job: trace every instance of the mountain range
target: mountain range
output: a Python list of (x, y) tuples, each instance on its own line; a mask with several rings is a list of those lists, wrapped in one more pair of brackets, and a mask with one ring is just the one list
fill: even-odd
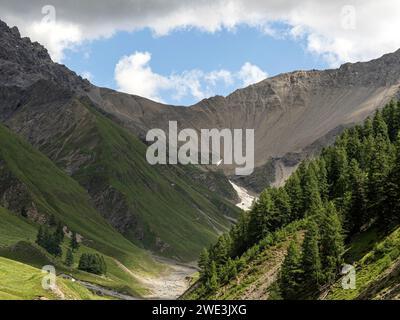
[[(400, 95), (400, 50), (369, 62), (342, 65), (339, 69), (320, 71), (298, 71), (276, 76), (239, 90), (226, 97), (212, 97), (189, 107), (164, 105), (148, 99), (95, 86), (63, 65), (54, 63), (43, 46), (20, 35), (16, 27), (10, 28), (0, 20), (0, 208), (7, 219), (19, 218), (18, 224), (29, 223), (30, 236), (17, 235), (14, 229), (4, 229), (3, 255), (30, 264), (35, 264), (18, 252), (22, 241), (34, 242), (32, 233), (54, 216), (68, 229), (78, 232), (86, 249), (103, 253), (112, 266), (113, 286), (120, 288), (122, 283), (133, 282), (128, 291), (141, 296), (146, 290), (138, 279), (144, 274), (157, 275), (165, 266), (151, 256), (150, 252), (172, 259), (186, 262), (195, 260), (202, 249), (215, 242), (220, 234), (227, 231), (238, 218), (240, 210), (235, 206), (240, 200), (230, 180), (247, 189), (255, 196), (270, 184), (281, 185), (302, 160), (315, 154), (335, 139), (345, 128), (362, 121), (392, 99)], [(249, 176), (237, 177), (233, 175), (233, 167), (162, 165), (151, 166), (146, 160), (146, 132), (153, 128), (167, 129), (169, 121), (177, 121), (179, 128), (208, 129), (255, 129), (255, 172)], [(139, 276), (134, 280), (120, 265)]]

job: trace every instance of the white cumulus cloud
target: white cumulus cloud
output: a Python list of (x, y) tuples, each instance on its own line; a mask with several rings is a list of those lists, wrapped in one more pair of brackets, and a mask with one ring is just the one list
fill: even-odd
[(242, 82), (243, 86), (248, 86), (252, 84), (256, 83), (268, 77), (267, 73), (260, 69), (259, 67), (248, 62), (246, 62), (242, 67), (238, 74), (238, 76)]
[[(63, 60), (63, 50), (80, 44), (84, 41), (113, 36), (118, 31), (133, 31), (144, 28), (150, 28), (158, 36), (168, 35), (172, 30), (195, 28), (208, 32), (217, 32), (222, 29), (233, 30), (242, 24), (257, 28), (267, 35), (279, 38), (288, 36), (296, 40), (304, 40), (309, 51), (324, 58), (333, 66), (346, 61), (354, 61), (371, 59), (400, 48), (400, 38), (397, 33), (400, 28), (400, 0), (345, 0), (329, 1), (307, 0), (185, 0), (120, 0), (116, 2), (107, 0), (73, 0), (69, 1), (59, 0), (51, 0), (52, 4), (56, 10), (56, 18), (57, 28), (36, 27), (43, 19), (42, 7), (49, 3), (44, 0), (0, 0), (1, 19), (12, 25), (17, 25), (23, 34), (40, 41), (48, 47), (53, 58), (58, 61)], [(285, 28), (274, 28), (275, 21), (287, 27)]]
[(263, 71), (257, 66), (247, 62), (243, 65), (239, 71), (234, 72), (224, 69), (207, 72), (198, 69), (188, 70), (181, 73), (173, 73), (167, 76), (159, 74), (153, 71), (150, 65), (152, 55), (148, 52), (136, 52), (131, 55), (122, 57), (117, 64), (115, 68), (115, 80), (117, 84), (118, 90), (127, 93), (142, 96), (156, 101), (163, 102), (162, 96), (167, 95), (177, 101), (187, 97), (193, 99), (200, 100), (214, 95), (218, 85), (226, 86), (230, 86), (238, 83), (239, 86), (246, 86), (262, 80), (267, 77), (267, 73)]

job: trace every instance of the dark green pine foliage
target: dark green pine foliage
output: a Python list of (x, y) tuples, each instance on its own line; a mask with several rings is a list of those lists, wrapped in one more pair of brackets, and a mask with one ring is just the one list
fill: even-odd
[(307, 230), (302, 247), (302, 263), (301, 265), (304, 273), (303, 276), (303, 285), (311, 294), (316, 292), (319, 288), (323, 281), (322, 267), (321, 262), (319, 250), (319, 232), (317, 224), (312, 220), (307, 223)]
[(85, 253), (81, 255), (81, 256), (78, 267), (80, 270), (99, 275), (106, 274), (107, 272), (107, 268), (106, 263), (103, 256), (98, 254), (93, 254)]
[(214, 292), (218, 289), (219, 283), (219, 279), (218, 277), (216, 263), (213, 261), (212, 260), (210, 267), (210, 275), (208, 279), (207, 280), (206, 287), (209, 292)]
[(72, 231), (71, 234), (70, 244), (70, 248), (74, 251), (78, 249), (79, 247), (79, 243), (77, 239), (77, 235), (75, 231)]
[[(301, 162), (298, 168), (287, 181), (283, 188), (265, 188), (249, 213), (243, 213), (236, 224), (226, 236), (220, 238), (216, 244), (210, 248), (208, 258), (203, 254), (201, 258), (202, 271), (201, 288), (206, 288), (206, 292), (233, 279), (246, 265), (248, 257), (256, 255), (274, 236), (274, 232), (283, 228), (292, 222), (302, 220), (309, 222), (301, 253), (295, 242), (291, 244), (281, 271), (279, 290), (284, 298), (292, 299), (303, 298), (315, 298), (320, 288), (337, 281), (343, 261), (344, 243), (360, 231), (378, 227), (379, 232), (387, 233), (400, 224), (400, 102), (391, 102), (387, 107), (365, 120), (364, 124), (345, 130), (337, 139), (334, 145), (324, 148), (318, 158)], [(38, 238), (46, 237), (43, 230)]]
[(37, 236), (36, 241), (37, 244), (46, 250), (46, 251), (55, 256), (58, 257), (62, 255), (61, 242), (58, 235), (57, 236), (57, 232), (52, 232), (48, 227), (44, 226), (40, 226)]
[(387, 180), (385, 182), (384, 189), (386, 192), (384, 198), (382, 202), (382, 213), (379, 217), (379, 221), (380, 225), (390, 227), (396, 225), (400, 223), (400, 134), (397, 139), (396, 148), (396, 154), (395, 163), (389, 175)]
[(284, 188), (285, 188), (287, 194), (289, 198), (291, 209), (292, 219), (295, 220), (300, 219), (302, 218), (304, 213), (303, 208), (303, 200), (302, 202), (303, 196), (301, 184), (301, 183), (298, 172), (295, 172), (288, 180)]
[(203, 278), (207, 278), (210, 264), (210, 258), (208, 250), (204, 248), (200, 255), (198, 262), (198, 265), (200, 269), (200, 277)]
[(64, 234), (63, 225), (60, 221), (59, 223), (58, 221), (56, 230), (55, 235), (56, 236), (58, 241), (61, 243), (62, 243), (64, 239)]
[(306, 214), (315, 210), (316, 210), (322, 206), (322, 202), (321, 195), (319, 191), (318, 179), (315, 170), (315, 166), (311, 166), (309, 165), (306, 170), (302, 180), (303, 192), (302, 194), (303, 198), (303, 212)]
[(323, 214), (320, 228), (321, 240), (321, 258), (323, 269), (323, 274), (326, 282), (331, 283), (335, 280), (340, 270), (340, 268), (343, 262), (344, 242), (343, 232), (340, 219), (333, 203), (328, 203), (326, 210)]
[(360, 231), (362, 226), (368, 221), (367, 208), (368, 208), (367, 187), (367, 175), (361, 169), (358, 162), (354, 158), (350, 165), (350, 185), (352, 192), (351, 204), (350, 209), (351, 214), (347, 214), (346, 225), (350, 236)]
[(279, 283), (281, 292), (283, 298), (287, 300), (295, 300), (300, 298), (299, 292), (300, 286), (300, 280), (302, 276), (300, 251), (297, 242), (293, 240), (290, 244), (288, 250), (281, 268)]
[(274, 207), (271, 196), (269, 188), (262, 192), (258, 200), (255, 204), (250, 214), (249, 227), (249, 241), (251, 245), (256, 243), (266, 236), (270, 231), (269, 227), (271, 220), (275, 220), (274, 213)]
[(69, 248), (67, 251), (65, 261), (65, 265), (69, 267), (72, 267), (74, 263), (74, 258), (72, 250)]

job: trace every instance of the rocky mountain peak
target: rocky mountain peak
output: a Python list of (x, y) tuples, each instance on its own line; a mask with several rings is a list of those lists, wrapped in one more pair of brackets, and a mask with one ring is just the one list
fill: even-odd
[(64, 66), (53, 62), (46, 48), (37, 42), (33, 42), (27, 37), (21, 37), (20, 33), (17, 27), (10, 28), (7, 24), (0, 20), (0, 86), (13, 86), (26, 88), (41, 80), (49, 81), (56, 85), (74, 92), (84, 92), (90, 87), (90, 83), (79, 76)]

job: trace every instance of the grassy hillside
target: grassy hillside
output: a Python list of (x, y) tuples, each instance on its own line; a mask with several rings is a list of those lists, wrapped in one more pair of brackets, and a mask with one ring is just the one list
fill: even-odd
[[(0, 126), (0, 160), (3, 165), (3, 174), (7, 177), (12, 176), (28, 190), (29, 196), (37, 209), (38, 215), (45, 218), (52, 214), (70, 229), (75, 231), (84, 237), (83, 246), (102, 253), (111, 261), (111, 265), (117, 264), (113, 259), (117, 260), (133, 272), (154, 274), (161, 270), (162, 266), (155, 262), (142, 250), (138, 248), (120, 234), (92, 207), (87, 192), (75, 181), (68, 176), (43, 155), (3, 126)], [(0, 209), (2, 219), (0, 241), (0, 246), (7, 246), (21, 240), (32, 241), (37, 229), (35, 225), (19, 217), (14, 216), (3, 209)], [(124, 273), (119, 267), (110, 268), (110, 274), (115, 273), (115, 278), (119, 278), (121, 282), (125, 282), (132, 291), (141, 291), (141, 285), (128, 274)]]
[[(67, 237), (62, 245), (63, 251), (63, 256), (56, 258), (34, 243), (36, 238), (37, 230), (37, 226), (25, 219), (16, 215), (1, 207), (0, 208), (0, 217), (2, 222), (0, 226), (0, 257), (6, 258), (26, 264), (34, 267), (40, 269), (45, 265), (52, 265), (56, 267), (56, 272), (69, 274), (78, 279), (93, 283), (135, 296), (145, 295), (148, 291), (135, 279), (130, 274), (123, 270), (114, 257), (106, 255), (105, 258), (108, 268), (108, 272), (106, 276), (99, 276), (81, 271), (77, 270), (79, 258), (83, 253), (102, 253), (86, 245), (81, 245), (78, 251), (74, 252), (74, 258), (75, 264), (71, 267), (66, 267), (64, 263), (66, 252), (69, 245), (69, 240)], [(4, 273), (1, 278), (10, 276)], [(155, 269), (147, 272), (153, 274)], [(139, 270), (134, 269), (130, 269), (135, 272)]]
[(294, 240), (299, 243), (303, 242), (305, 221), (300, 221), (291, 224), (267, 237), (258, 244), (250, 248), (237, 260), (236, 269), (236, 274), (232, 277), (225, 279), (214, 292), (206, 292), (199, 282), (197, 283), (183, 295), (182, 299), (187, 299), (192, 300), (196, 299), (217, 300), (263, 300), (279, 298), (279, 293), (276, 287), (276, 283), (279, 275), (279, 271), (287, 251), (290, 241)]
[(9, 211), (2, 207), (0, 207), (0, 246), (6, 246), (14, 244), (19, 241), (23, 240), (30, 241), (34, 241), (37, 233), (37, 230), (35, 225), (27, 220), (10, 213)]
[[(126, 219), (129, 223), (116, 223), (126, 237), (135, 243), (168, 256), (172, 256), (184, 260), (192, 260), (197, 258), (201, 249), (216, 240), (218, 232), (227, 231), (230, 224), (229, 220), (224, 215), (236, 217), (238, 210), (235, 206), (203, 186), (197, 184), (191, 180), (186, 168), (174, 166), (150, 166), (145, 159), (146, 146), (135, 137), (104, 116), (88, 106), (91, 113), (90, 129), (85, 133), (80, 135), (78, 140), (70, 139), (67, 149), (63, 151), (66, 155), (69, 149), (79, 149), (89, 155), (90, 161), (72, 176), (90, 191), (88, 192), (101, 203), (101, 209), (110, 221), (117, 221)], [(108, 195), (111, 189), (114, 197), (121, 195), (115, 206), (127, 206), (124, 212), (111, 213), (115, 208), (109, 207)], [(131, 228), (125, 226), (130, 223)], [(193, 166), (190, 170), (196, 170)], [(73, 132), (71, 136), (76, 137)]]
[(42, 284), (42, 280), (44, 275), (41, 270), (19, 262), (0, 257), (0, 300), (23, 300), (46, 299), (53, 299), (84, 300), (100, 299), (98, 296), (94, 295), (87, 289), (76, 283), (58, 278), (56, 279), (57, 290), (52, 291), (43, 289)]
[(349, 247), (349, 250), (345, 258), (346, 263), (352, 264), (356, 269), (356, 288), (349, 290), (342, 289), (341, 280), (331, 287), (325, 299), (345, 300), (354, 299), (400, 299), (400, 227), (387, 236), (382, 237), (373, 230), (361, 234), (354, 239)]

